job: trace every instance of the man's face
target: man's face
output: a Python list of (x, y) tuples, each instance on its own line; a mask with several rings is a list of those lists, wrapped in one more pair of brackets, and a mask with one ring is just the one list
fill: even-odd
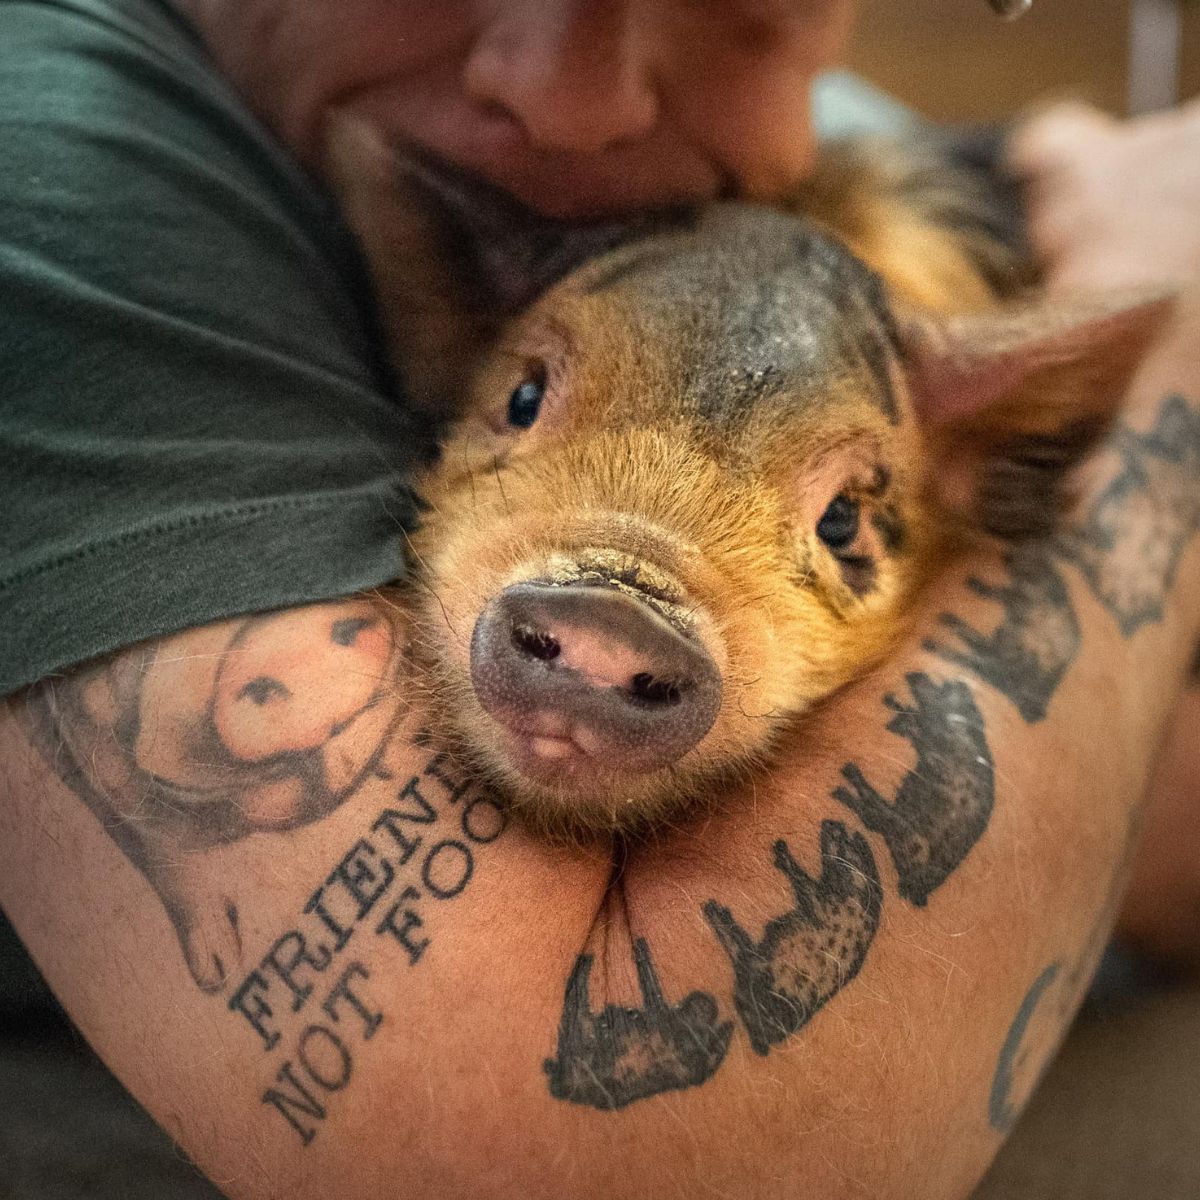
[(814, 146), (808, 105), (811, 79), (837, 54), (850, 24), (853, 0), (177, 0), (199, 26), (223, 67), (263, 117), (307, 160), (316, 162), (324, 115), (337, 106), (367, 116), (389, 135), (417, 142), (447, 159), (489, 178), (549, 215), (574, 216), (708, 198), (727, 191), (750, 197), (770, 198), (806, 172)]

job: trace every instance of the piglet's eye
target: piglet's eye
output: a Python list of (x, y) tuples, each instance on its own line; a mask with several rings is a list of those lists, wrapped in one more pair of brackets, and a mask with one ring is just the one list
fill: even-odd
[(858, 535), (860, 522), (860, 510), (858, 502), (849, 498), (844, 494), (839, 494), (831, 502), (818, 522), (816, 528), (817, 535), (824, 544), (835, 552), (846, 550), (852, 545)]
[(529, 429), (535, 424), (540, 413), (546, 390), (546, 373), (543, 365), (539, 364), (531, 369), (527, 377), (513, 392), (509, 401), (507, 417), (509, 425), (521, 429)]

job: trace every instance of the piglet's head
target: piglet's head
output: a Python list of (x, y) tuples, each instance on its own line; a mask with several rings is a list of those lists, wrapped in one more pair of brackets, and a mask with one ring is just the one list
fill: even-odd
[(416, 403), (452, 420), (440, 462), (423, 482), (429, 518), (415, 539), (420, 652), (447, 730), (538, 824), (561, 831), (637, 829), (669, 816), (762, 759), (789, 720), (865, 670), (896, 641), (917, 591), (954, 535), (1033, 536), (1057, 519), (1072, 468), (1109, 426), (1128, 379), (1170, 308), (1157, 296), (1041, 302), (947, 319), (895, 308), (873, 270), (816, 224), (759, 206), (726, 204), (630, 226), (563, 226), (532, 215), (485, 186), (417, 159), (386, 154), (358, 129), (337, 132), (332, 170), (372, 265), (401, 372)]

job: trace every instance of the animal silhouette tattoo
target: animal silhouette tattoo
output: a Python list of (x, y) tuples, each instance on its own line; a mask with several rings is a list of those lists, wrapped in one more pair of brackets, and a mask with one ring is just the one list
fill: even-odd
[(1181, 556), (1200, 519), (1200, 415), (1178, 394), (1167, 399), (1152, 430), (1144, 434), (1122, 427), (1113, 441), (1123, 467), (1092, 506), (1081, 525), (1059, 537), (1059, 552), (1079, 567), (1092, 591), (1117, 622), (1122, 635), (1128, 638), (1144, 625), (1162, 620), (1164, 600), (1173, 583)]
[(721, 1021), (717, 1001), (708, 993), (693, 991), (674, 1007), (665, 1000), (645, 939), (634, 943), (634, 957), (643, 1003), (638, 1009), (608, 1004), (597, 1014), (591, 1013), (589, 991), (593, 956), (580, 955), (566, 987), (556, 1058), (544, 1063), (553, 1097), (604, 1110), (617, 1109), (662, 1092), (685, 1089), (705, 1082), (723, 1062), (733, 1030), (732, 1022)]
[(921, 672), (906, 676), (913, 703), (906, 704), (889, 694), (884, 703), (895, 713), (886, 729), (909, 741), (917, 752), (917, 764), (904, 778), (891, 802), (869, 784), (860, 768), (851, 762), (842, 769), (847, 786), (837, 788), (833, 796), (852, 810), (869, 829), (883, 836), (898, 872), (900, 895), (919, 907), (927, 903), (930, 895), (958, 867), (987, 827), (994, 801), (994, 769), (983, 720), (969, 688), (959, 680), (940, 684)]
[(939, 619), (944, 629), (959, 640), (957, 645), (929, 638), (924, 647), (951, 663), (966, 668), (1010, 699), (1027, 722), (1033, 723), (1044, 719), (1051, 699), (1078, 652), (1081, 640), (1080, 627), (1064, 580), (1046, 543), (1032, 542), (1013, 549), (1002, 555), (1009, 577), (1006, 583), (991, 583), (972, 576), (966, 584), (976, 596), (999, 603), (1003, 616), (993, 632), (985, 635), (955, 613), (942, 613)]
[(711, 899), (702, 911), (733, 964), (735, 1007), (755, 1052), (762, 1055), (804, 1027), (826, 1003), (857, 975), (877, 930), (882, 896), (875, 863), (867, 842), (860, 833), (849, 833), (842, 823), (826, 819), (820, 828), (821, 874), (815, 879), (803, 870), (782, 838), (774, 844), (774, 863), (791, 885), (795, 906), (767, 923), (761, 938), (756, 941), (725, 906)]
[(1165, 399), (1153, 428), (1144, 434), (1122, 425), (1110, 441), (1120, 467), (1078, 523), (1047, 540), (1020, 545), (1003, 554), (1010, 581), (995, 585), (972, 577), (967, 585), (975, 594), (1000, 603), (1004, 615), (993, 633), (987, 636), (954, 614), (941, 614), (941, 625), (959, 640), (959, 646), (930, 638), (924, 646), (949, 662), (968, 668), (1011, 700), (1028, 723), (1040, 721), (1080, 646), (1080, 627), (1059, 565), (1073, 564), (1127, 639), (1144, 625), (1159, 622), (1181, 556), (1200, 519), (1196, 485), (1200, 478), (1200, 418), (1180, 395)]

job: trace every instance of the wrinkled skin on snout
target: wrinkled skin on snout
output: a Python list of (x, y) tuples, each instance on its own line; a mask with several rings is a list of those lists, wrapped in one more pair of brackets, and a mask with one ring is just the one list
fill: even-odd
[[(546, 832), (641, 831), (718, 792), (719, 780), (753, 770), (795, 718), (872, 665), (900, 635), (912, 597), (953, 539), (980, 528), (1017, 538), (1052, 521), (1060, 479), (1108, 426), (1123, 384), (1166, 311), (1160, 296), (997, 307), (954, 318), (953, 285), (934, 314), (905, 303), (825, 224), (761, 206), (722, 203), (622, 238), (603, 228), (572, 232), (516, 210), (507, 199), (429, 177), (427, 164), (373, 171), (360, 152), (340, 155), (346, 210), (365, 243), (410, 393), (436, 416), (455, 415), (438, 464), (420, 484), (429, 512), (414, 540), (416, 629), (412, 648), (433, 705), (465, 754)], [(955, 270), (976, 308), (982, 285), (964, 259)], [(501, 252), (515, 230), (528, 230), (527, 244)]]

